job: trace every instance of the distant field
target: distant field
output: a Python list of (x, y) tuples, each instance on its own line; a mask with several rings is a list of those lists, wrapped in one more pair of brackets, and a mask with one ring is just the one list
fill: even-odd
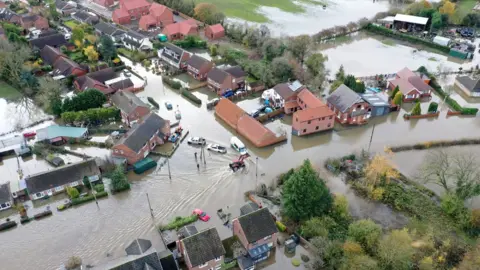
[(472, 12), (473, 7), (476, 5), (477, 1), (478, 0), (464, 0), (460, 2), (457, 2), (457, 8), (462, 16), (460, 17), (464, 17), (467, 14), (471, 12)]
[[(294, 3), (293, 4), (293, 0), (196, 0), (199, 2), (207, 2), (216, 5), (218, 9), (225, 13), (226, 17), (233, 17), (242, 19), (253, 22), (264, 23), (269, 21), (267, 17), (257, 11), (260, 6), (275, 7), (287, 12), (294, 13), (301, 13), (305, 11), (303, 7)], [(323, 5), (327, 1), (305, 0), (298, 0), (301, 2), (308, 4), (319, 5)]]
[(12, 99), (17, 98), (21, 96), (21, 93), (16, 89), (5, 82), (4, 81), (0, 81), (0, 98), (8, 99)]

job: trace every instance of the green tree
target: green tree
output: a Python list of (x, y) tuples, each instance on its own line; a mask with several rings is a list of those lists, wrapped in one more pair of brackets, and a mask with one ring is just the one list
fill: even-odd
[(434, 102), (432, 102), (429, 104), (428, 111), (430, 113), (436, 113), (438, 109), (438, 103)]
[(357, 93), (361, 94), (365, 93), (366, 90), (365, 85), (363, 81), (361, 81), (356, 83), (354, 91)]
[(225, 15), (217, 10), (216, 6), (210, 3), (200, 3), (194, 7), (194, 16), (199, 20), (208, 24), (214, 24), (223, 22)]
[(351, 269), (360, 270), (378, 270), (380, 269), (376, 260), (366, 255), (361, 255), (353, 256), (347, 259), (346, 263), (342, 265), (341, 270), (353, 270)]
[(86, 176), (84, 176), (83, 179), (83, 184), (87, 189), (91, 189), (91, 185), (88, 177)]
[(294, 78), (294, 76), (293, 69), (288, 60), (284, 57), (278, 57), (274, 59), (273, 60), (269, 68), (272, 75), (273, 76), (274, 84), (276, 84), (287, 81), (292, 78)]
[(285, 184), (283, 190), (283, 199), (285, 214), (294, 221), (303, 221), (316, 216), (320, 216), (328, 212), (331, 208), (333, 199), (323, 180), (318, 176), (317, 172), (313, 169), (309, 160), (305, 160), (302, 166), (293, 174), (289, 178)]
[(345, 79), (345, 72), (344, 67), (342, 64), (339, 69), (335, 75), (336, 81), (341, 81), (343, 84), (343, 82)]
[(71, 199), (78, 198), (79, 196), (79, 192), (76, 188), (72, 187), (67, 187), (66, 192), (67, 190), (67, 193)]
[(72, 31), (71, 39), (75, 42), (82, 44), (85, 37), (85, 35), (84, 31), (81, 27), (77, 26), (73, 28)]
[(347, 75), (345, 78), (345, 79), (343, 83), (348, 87), (354, 91), (356, 91), (356, 84), (357, 86), (356, 78), (352, 75)]
[(105, 35), (102, 35), (100, 39), (100, 44), (98, 48), (99, 53), (100, 53), (105, 61), (109, 62), (116, 57), (117, 57), (117, 51), (112, 39)]
[(381, 227), (379, 225), (368, 219), (369, 220), (359, 220), (352, 223), (348, 228), (348, 238), (361, 244), (365, 251), (369, 252), (369, 253), (373, 254), (376, 248), (379, 239), (382, 233)]
[(420, 115), (422, 114), (421, 109), (420, 102), (416, 102), (411, 112), (411, 115)]
[(120, 191), (131, 188), (129, 183), (126, 175), (122, 166), (117, 166), (111, 175), (111, 180), (112, 190), (115, 191)]
[(336, 90), (337, 88), (343, 84), (343, 81), (339, 81), (337, 80), (333, 82), (330, 86), (330, 94)]
[(290, 38), (287, 44), (288, 49), (292, 54), (300, 63), (302, 66), (305, 60), (305, 59), (309, 53), (312, 48), (312, 40), (310, 36), (306, 35), (301, 35), (294, 37)]
[(59, 107), (61, 102), (61, 86), (59, 82), (54, 80), (49, 77), (43, 77), (39, 79), (39, 85), (37, 95), (35, 96), (36, 100), (40, 106), (46, 110), (47, 112), (52, 113), (58, 116), (61, 112), (61, 109), (57, 108)]
[(399, 91), (400, 91), (399, 86), (396, 86), (392, 92), (391, 91), (390, 98), (391, 98), (393, 99)]
[(286, 50), (286, 46), (282, 40), (281, 39), (273, 38), (269, 38), (264, 41), (261, 48), (262, 54), (265, 60), (270, 61), (272, 61), (274, 58), (282, 56), (285, 50)]
[(325, 63), (328, 59), (328, 57), (320, 53), (314, 53), (308, 57), (305, 63), (305, 64), (309, 73), (316, 77), (320, 72), (324, 72), (325, 70)]
[(341, 242), (337, 240), (330, 240), (325, 237), (314, 237), (310, 242), (314, 247), (312, 251), (314, 256), (312, 264), (313, 269), (338, 269), (340, 265), (344, 263), (345, 258), (344, 257), (343, 246)]
[(411, 246), (412, 240), (407, 230), (405, 229), (403, 230), (395, 230), (382, 239), (380, 240), (377, 255), (379, 259), (380, 265), (383, 269), (387, 269), (404, 270), (411, 269), (413, 256), (415, 252), (414, 248)]
[(306, 221), (301, 227), (302, 236), (308, 239), (319, 236), (327, 237), (328, 236), (328, 232), (326, 228), (324, 226), (324, 221), (319, 217), (315, 217)]
[(58, 21), (60, 17), (60, 15), (56, 8), (56, 4), (53, 2), (54, 3), (50, 3), (49, 8), (50, 15), (51, 15), (53, 20), (56, 21)]
[(394, 97), (393, 99), (393, 103), (398, 106), (400, 106), (402, 104), (403, 100), (403, 94), (401, 92), (397, 92)]

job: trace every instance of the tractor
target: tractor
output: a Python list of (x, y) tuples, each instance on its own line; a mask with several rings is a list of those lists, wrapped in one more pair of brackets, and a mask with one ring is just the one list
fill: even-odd
[(243, 168), (245, 167), (245, 163), (244, 160), (250, 156), (247, 152), (246, 154), (241, 155), (238, 159), (233, 161), (233, 162), (229, 164), (229, 167), (235, 172), (241, 168)]

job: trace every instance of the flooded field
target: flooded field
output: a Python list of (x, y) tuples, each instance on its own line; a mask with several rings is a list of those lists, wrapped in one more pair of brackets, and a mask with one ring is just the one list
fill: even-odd
[(4, 99), (0, 98), (0, 134), (6, 133), (14, 130), (28, 126), (38, 121), (43, 120), (49, 118), (49, 115), (46, 114), (31, 101), (31, 100), (24, 98), (14, 101), (8, 101)]
[[(197, 169), (194, 154), (200, 150), (182, 143), (170, 161), (172, 180), (168, 176), (166, 166), (153, 169), (141, 176), (132, 177), (132, 190), (121, 194), (113, 195), (101, 200), (98, 208), (93, 202), (59, 213), (55, 212), (53, 216), (41, 221), (36, 221), (5, 232), (0, 233), (0, 240), (9, 245), (0, 253), (0, 260), (9, 263), (7, 269), (38, 269), (37, 265), (42, 265), (42, 269), (54, 269), (72, 255), (80, 256), (86, 264), (96, 265), (124, 254), (123, 250), (134, 238), (143, 237), (154, 241), (159, 238), (154, 226), (180, 215), (188, 215), (195, 208), (201, 208), (214, 217), (210, 223), (197, 223), (200, 228), (216, 226), (222, 238), (230, 237), (231, 231), (221, 225), (214, 213), (220, 208), (233, 208), (241, 206), (245, 201), (244, 192), (254, 189), (257, 184), (263, 183), (270, 185), (278, 174), (301, 164), (307, 157), (320, 170), (326, 157), (339, 156), (368, 148), (373, 125), (376, 124), (371, 147), (371, 151), (382, 152), (386, 145), (408, 144), (423, 141), (476, 136), (480, 127), (479, 118), (445, 117), (445, 108), (437, 119), (405, 121), (402, 116), (405, 111), (374, 119), (367, 126), (346, 128), (304, 137), (291, 137), (290, 132), (291, 117), (266, 124), (270, 128), (284, 128), (289, 135), (286, 143), (258, 150), (244, 140), (252, 156), (243, 172), (232, 173), (227, 165), (239, 156), (229, 147), (227, 155), (207, 154), (206, 164)], [(196, 106), (178, 93), (162, 86), (161, 78), (137, 65), (133, 68), (140, 74), (147, 77), (148, 84), (143, 92), (137, 93), (141, 98), (152, 97), (161, 105), (158, 113), (169, 119), (175, 119), (174, 110), (168, 111), (163, 105), (165, 101), (169, 101), (182, 112), (182, 119), (180, 123), (184, 129), (189, 130), (191, 136), (203, 136), (209, 141), (228, 146), (231, 136), (239, 136), (216, 118), (212, 111), (206, 111), (205, 102), (214, 96), (208, 89), (192, 92), (204, 102), (201, 106)], [(406, 221), (405, 217), (380, 204), (374, 204), (357, 197), (341, 180), (321, 172), (333, 192), (344, 194), (348, 197), (352, 214), (359, 218), (371, 218), (385, 227), (401, 227)], [(14, 180), (16, 170), (16, 159), (7, 159), (0, 167), (0, 173)], [(21, 164), (28, 174), (47, 169), (49, 165), (38, 162), (27, 161)], [(90, 155), (102, 156), (109, 153), (104, 149), (78, 147), (74, 149)], [(397, 60), (392, 72), (404, 67), (409, 58), (405, 55)], [(239, 105), (246, 109), (258, 107), (258, 102), (254, 100), (241, 101)], [(148, 191), (155, 218), (150, 216), (146, 194)], [(254, 160), (258, 156), (258, 181), (256, 181)], [(370, 61), (370, 65), (365, 67), (369, 72), (378, 68)], [(348, 73), (356, 71), (355, 66), (345, 66)], [(61, 201), (47, 202), (53, 208)], [(266, 269), (284, 269), (275, 264)], [(330, 61), (341, 61), (328, 54)], [(100, 137), (94, 140), (104, 140)]]

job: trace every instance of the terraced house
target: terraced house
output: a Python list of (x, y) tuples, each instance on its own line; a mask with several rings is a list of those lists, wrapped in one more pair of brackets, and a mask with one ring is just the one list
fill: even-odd
[(180, 240), (178, 246), (179, 250), (182, 255), (186, 265), (189, 270), (213, 270), (219, 270), (222, 268), (222, 264), (224, 260), (225, 250), (221, 241), (218, 232), (214, 227), (206, 230), (196, 233)]
[(191, 58), (186, 61), (188, 74), (189, 74), (194, 78), (198, 80), (206, 80), (208, 72), (212, 69), (213, 65), (213, 62), (207, 60), (197, 55), (193, 55)]
[(129, 91), (118, 90), (111, 98), (111, 101), (114, 106), (120, 109), (121, 113), (122, 121), (129, 126), (133, 125), (135, 123), (140, 119), (150, 113), (149, 106), (141, 100), (134, 94)]
[(183, 70), (187, 68), (187, 60), (191, 57), (190, 53), (173, 44), (167, 43), (163, 49), (158, 51), (159, 55), (159, 58), (170, 66), (173, 67), (177, 69), (181, 69)]

